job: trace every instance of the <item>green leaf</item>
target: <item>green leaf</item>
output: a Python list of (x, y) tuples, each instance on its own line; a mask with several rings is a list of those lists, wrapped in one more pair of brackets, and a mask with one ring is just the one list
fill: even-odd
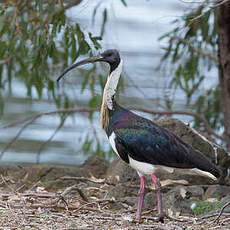
[(104, 35), (105, 27), (107, 20), (107, 9), (104, 9), (103, 14), (103, 23), (102, 24), (100, 36), (102, 37)]
[(127, 4), (125, 0), (121, 0), (122, 4), (126, 7), (127, 7)]

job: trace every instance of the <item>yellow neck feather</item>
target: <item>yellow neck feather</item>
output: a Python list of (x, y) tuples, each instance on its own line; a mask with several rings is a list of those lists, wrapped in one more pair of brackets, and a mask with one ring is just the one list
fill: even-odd
[(109, 119), (109, 112), (106, 102), (106, 95), (105, 97), (106, 92), (104, 90), (103, 96), (101, 108), (100, 115), (100, 120), (101, 128), (106, 132), (108, 131)]

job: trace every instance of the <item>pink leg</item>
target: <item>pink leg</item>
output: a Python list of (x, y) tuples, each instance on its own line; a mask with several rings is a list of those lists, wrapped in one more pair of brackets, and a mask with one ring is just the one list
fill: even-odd
[(142, 208), (144, 195), (145, 185), (145, 176), (141, 176), (140, 179), (140, 184), (139, 197), (137, 210), (136, 215), (136, 219), (138, 222), (141, 218)]
[(157, 198), (158, 214), (159, 221), (163, 222), (164, 220), (163, 221), (165, 214), (163, 212), (162, 200), (161, 191), (161, 185), (159, 181), (155, 175), (153, 174), (151, 174), (151, 178), (155, 186)]

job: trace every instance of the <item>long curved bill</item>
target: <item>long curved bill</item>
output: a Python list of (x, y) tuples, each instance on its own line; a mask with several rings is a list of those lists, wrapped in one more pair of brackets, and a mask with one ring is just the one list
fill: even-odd
[(100, 55), (92, 57), (91, 57), (83, 60), (72, 65), (65, 70), (64, 71), (57, 79), (58, 82), (66, 73), (75, 68), (82, 65), (89, 63), (93, 63), (99, 61), (103, 61), (103, 57)]

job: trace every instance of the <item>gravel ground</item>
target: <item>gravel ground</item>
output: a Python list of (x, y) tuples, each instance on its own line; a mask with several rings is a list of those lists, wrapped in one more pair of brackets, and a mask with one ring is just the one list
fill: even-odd
[(136, 211), (128, 202), (112, 199), (105, 199), (108, 185), (101, 180), (91, 180), (90, 184), (83, 180), (77, 184), (61, 189), (46, 189), (42, 183), (38, 182), (28, 188), (20, 180), (20, 184), (14, 181), (1, 176), (0, 191), (0, 229), (4, 230), (19, 229), (27, 230), (38, 229), (89, 229), (106, 229), (110, 230), (117, 229), (146, 229), (169, 230), (198, 230), (202, 229), (217, 230), (217, 229), (224, 230), (230, 229), (230, 214), (223, 214), (220, 218), (218, 223), (214, 222), (217, 214), (212, 216), (200, 218), (193, 216), (181, 216), (165, 219), (165, 223), (160, 223), (156, 222), (157, 210), (144, 210), (142, 223), (137, 223), (133, 221)]

